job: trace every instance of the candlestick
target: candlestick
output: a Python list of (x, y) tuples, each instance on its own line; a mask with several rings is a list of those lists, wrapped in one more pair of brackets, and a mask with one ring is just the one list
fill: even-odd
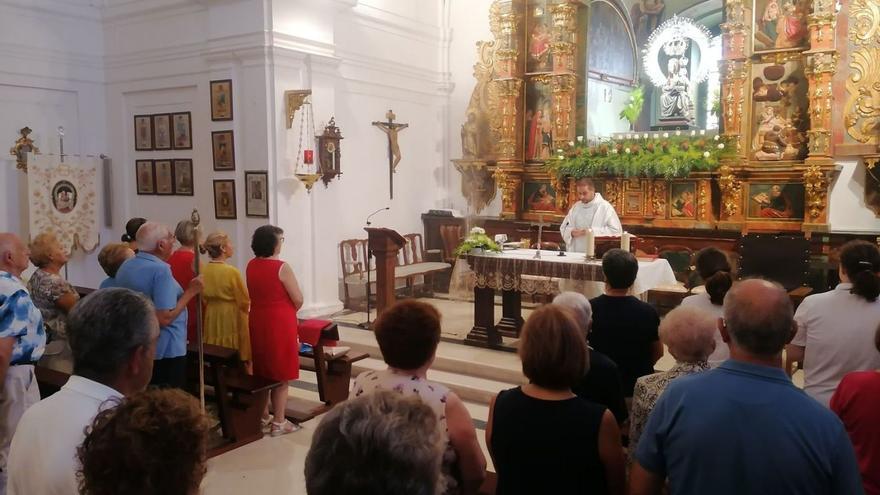
[(586, 246), (585, 257), (588, 261), (595, 258), (595, 235), (592, 229), (588, 228), (585, 236), (586, 238)]
[(621, 243), (620, 248), (625, 251), (628, 252), (630, 251), (631, 239), (632, 235), (627, 232), (623, 232), (621, 236)]

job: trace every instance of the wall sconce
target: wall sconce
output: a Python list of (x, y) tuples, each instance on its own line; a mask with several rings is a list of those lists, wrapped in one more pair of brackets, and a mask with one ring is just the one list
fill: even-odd
[(326, 188), (333, 179), (342, 174), (341, 169), (341, 140), (343, 139), (340, 129), (336, 126), (335, 119), (332, 115), (329, 123), (324, 129), (323, 133), (317, 136), (319, 152), (321, 178), (324, 183)]

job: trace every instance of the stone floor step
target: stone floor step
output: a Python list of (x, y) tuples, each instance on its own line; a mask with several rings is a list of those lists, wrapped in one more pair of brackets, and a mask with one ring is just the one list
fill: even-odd
[[(514, 353), (493, 350), (447, 342), (440, 342), (433, 365), (432, 370), (449, 372), (488, 380), (508, 383), (518, 385), (525, 382), (521, 369), (521, 364), (518, 356)], [(370, 358), (381, 359), (381, 352), (373, 333), (363, 330), (339, 326), (340, 338), (340, 345), (349, 346), (355, 352), (364, 352), (370, 354)]]
[[(428, 373), (428, 379), (446, 386), (457, 394), (462, 400), (484, 405), (488, 405), (491, 399), (503, 390), (517, 386), (517, 384), (464, 375), (440, 370), (430, 369)], [(387, 367), (383, 360), (369, 358), (356, 362), (353, 367), (355, 374), (371, 370), (381, 370)]]

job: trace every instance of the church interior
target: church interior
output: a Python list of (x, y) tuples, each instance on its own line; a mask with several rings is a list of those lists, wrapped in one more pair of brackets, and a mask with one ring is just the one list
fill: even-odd
[[(166, 329), (184, 315), (185, 386), (207, 419), (206, 470), (192, 493), (323, 493), (309, 483), (320, 424), (361, 394), (359, 375), (394, 368), (380, 333), (399, 302), (423, 301), (436, 309), (441, 327), (427, 378), (460, 398), (485, 465), (475, 486), (463, 470), (455, 493), (518, 493), (495, 465), (512, 461), (491, 448), (505, 430), (498, 416), (505, 390), (537, 384), (526, 365), (530, 317), (541, 321), (559, 294), (580, 293), (594, 305), (590, 345), (602, 353), (601, 298), (616, 294), (654, 312), (653, 341), (660, 353), (646, 372), (669, 373), (682, 368), (668, 333), (697, 323), (678, 323), (689, 298), (703, 297), (717, 319), (732, 325), (728, 304), (755, 278), (771, 281), (800, 330), (775, 357), (795, 388), (810, 391), (815, 355), (818, 304), (851, 284), (877, 284), (880, 270), (880, 58), (880, 11), (871, 0), (0, 0), (0, 137), (10, 152), (0, 155), (0, 264), (17, 238), (30, 249), (30, 266), (11, 277), (40, 302), (33, 280), (51, 266), (77, 295), (42, 312), (48, 341), (42, 360), (15, 362), (22, 336), (11, 331), (0, 294), (0, 345), (9, 340), (11, 359), (0, 346), (0, 371), (31, 365), (44, 401), (79, 371), (75, 312), (109, 287), (143, 287), (126, 266), (170, 243), (145, 231), (156, 228), (179, 240), (199, 289), (181, 282), (170, 306), (145, 289), (158, 314), (160, 353)], [(263, 304), (251, 279), (253, 259), (280, 260), (272, 280), (294, 305), (294, 380), (263, 373), (253, 311)], [(236, 267), (244, 284), (244, 335), (229, 345), (200, 336), (211, 335), (208, 266), (217, 262)], [(851, 311), (854, 330), (840, 334), (841, 348), (863, 349), (860, 359), (835, 348), (824, 352), (839, 375), (880, 368), (880, 302), (870, 294)], [(660, 493), (636, 490), (636, 474), (651, 470), (630, 434), (638, 402), (630, 382), (618, 445), (630, 445), (629, 493)], [(0, 493), (40, 493), (15, 488), (15, 442), (9, 428), (0, 430)], [(135, 252), (108, 273), (104, 257), (122, 238)], [(621, 289), (609, 265), (632, 261), (638, 272)], [(277, 227), (269, 254), (260, 254), (258, 235), (266, 224)], [(276, 437), (274, 408), (283, 387), (283, 425)], [(864, 493), (880, 493), (880, 479), (865, 475), (863, 458)], [(688, 493), (686, 486), (669, 468), (671, 493)], [(68, 336), (51, 323), (68, 318), (70, 346), (58, 352)], [(880, 472), (880, 430), (872, 446), (875, 473)], [(704, 261), (717, 252), (723, 266), (707, 274)], [(727, 332), (715, 328), (715, 350), (728, 345)], [(606, 470), (607, 493), (626, 493), (610, 481), (617, 475)], [(716, 299), (717, 272), (730, 280)], [(191, 241), (188, 248), (179, 235), (186, 220)], [(133, 248), (150, 237), (156, 250)]]

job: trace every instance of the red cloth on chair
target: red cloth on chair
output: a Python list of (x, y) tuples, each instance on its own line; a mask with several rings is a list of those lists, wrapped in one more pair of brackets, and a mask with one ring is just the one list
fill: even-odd
[[(328, 320), (313, 319), (299, 320), (299, 333), (300, 341), (313, 346), (317, 345), (323, 329), (334, 323)], [(330, 346), (335, 346), (338, 341), (328, 340), (324, 340), (321, 345)]]

